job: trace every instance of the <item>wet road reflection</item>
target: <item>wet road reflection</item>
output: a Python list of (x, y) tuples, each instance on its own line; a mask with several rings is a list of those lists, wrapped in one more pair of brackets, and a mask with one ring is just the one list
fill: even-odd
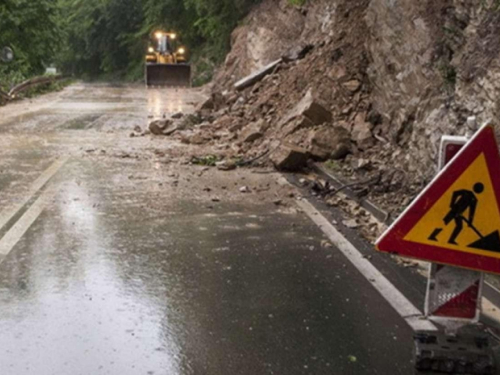
[(58, 175), (59, 194), (0, 266), (0, 368), (8, 374), (24, 375), (75, 374), (190, 374), (408, 374), (411, 350), (408, 340), (398, 341), (410, 334), (403, 322), (339, 254), (320, 246), (322, 235), (303, 215), (284, 213), (255, 202), (221, 204), (216, 208), (208, 208), (198, 200), (180, 199), (149, 181), (138, 182), (123, 178), (124, 168), (138, 172), (145, 169), (145, 165), (126, 166), (120, 162), (97, 166), (90, 161), (73, 161)]

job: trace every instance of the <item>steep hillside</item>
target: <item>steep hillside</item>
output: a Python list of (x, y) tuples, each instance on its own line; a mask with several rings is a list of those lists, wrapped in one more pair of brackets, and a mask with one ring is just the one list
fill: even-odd
[[(288, 1), (264, 0), (233, 33), (231, 51), (215, 80), (213, 98), (199, 113), (204, 124), (204, 141), (222, 145), (226, 157), (241, 157), (248, 159), (264, 154), (277, 164), (273, 157), (286, 144), (302, 146), (313, 159), (338, 159), (332, 165), (347, 176), (359, 181), (375, 174), (379, 182), (369, 191), (373, 199), (389, 204), (393, 210), (403, 206), (435, 173), (439, 137), (443, 134), (465, 134), (467, 116), (477, 115), (478, 122), (499, 118), (499, 106), (497, 96), (500, 82), (497, 78), (500, 73), (500, 14), (496, 1), (450, 0), (390, 0), (311, 0), (303, 7), (290, 6)], [(239, 93), (232, 87), (235, 82), (283, 55), (288, 56), (263, 80)], [(320, 111), (325, 110), (330, 113), (320, 117), (304, 108), (309, 105)], [(297, 59), (297, 50), (305, 52)]]

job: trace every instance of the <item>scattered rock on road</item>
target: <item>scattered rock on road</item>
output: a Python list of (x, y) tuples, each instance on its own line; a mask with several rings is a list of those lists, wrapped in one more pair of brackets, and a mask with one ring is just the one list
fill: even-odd
[(271, 154), (271, 160), (275, 166), (278, 170), (291, 171), (298, 171), (305, 167), (307, 163), (308, 159), (308, 151), (298, 146), (293, 145), (289, 144), (282, 144), (276, 151)]
[(358, 228), (359, 226), (359, 225), (355, 219), (348, 219), (350, 220), (345, 220), (341, 223), (348, 228), (353, 229)]
[(159, 119), (161, 120), (156, 120), (151, 122), (149, 125), (149, 129), (153, 135), (170, 135), (174, 133), (174, 132), (178, 130), (177, 124), (172, 121), (173, 120), (165, 119)]
[(224, 171), (228, 171), (233, 170), (237, 168), (236, 163), (231, 161), (226, 160), (224, 161), (218, 162), (216, 163), (216, 167), (220, 170)]

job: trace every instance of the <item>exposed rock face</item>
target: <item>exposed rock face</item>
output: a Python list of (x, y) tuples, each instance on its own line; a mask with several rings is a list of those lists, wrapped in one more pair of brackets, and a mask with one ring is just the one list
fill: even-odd
[(286, 0), (264, 1), (255, 8), (243, 23), (243, 26), (237, 28), (233, 33), (231, 39), (232, 50), (227, 56), (223, 67), (216, 75), (214, 81), (218, 88), (230, 86), (242, 78), (260, 69), (278, 59), (290, 49), (296, 46), (305, 25), (305, 18), (298, 8), (289, 6)]
[(404, 0), (397, 3), (381, 0), (372, 0), (367, 10), (366, 22), (373, 32), (367, 46), (373, 61), (368, 71), (371, 80), (374, 84), (373, 105), (384, 117), (384, 123), (379, 131), (395, 145), (404, 147), (409, 155), (407, 163), (408, 170), (415, 174), (423, 172), (423, 178), (428, 179), (434, 174), (437, 156), (439, 138), (444, 134), (464, 134), (467, 130), (465, 124), (467, 116), (477, 115), (479, 123), (500, 116), (500, 106), (498, 100), (494, 100), (500, 88), (498, 78), (500, 74), (500, 41), (494, 35), (500, 33), (500, 14), (494, 10), (494, 1), (477, 2), (473, 0), (420, 2)]

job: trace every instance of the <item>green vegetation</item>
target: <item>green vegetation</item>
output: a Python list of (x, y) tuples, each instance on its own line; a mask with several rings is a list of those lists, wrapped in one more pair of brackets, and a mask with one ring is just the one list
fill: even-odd
[(14, 50), (15, 60), (8, 64), (0, 63), (0, 88), (5, 89), (30, 77), (44, 72), (44, 63), (52, 60), (61, 42), (59, 8), (54, 0), (1, 0), (0, 5), (0, 47), (9, 46)]
[(222, 62), (229, 48), (230, 34), (251, 7), (261, 0), (35, 0), (1, 0), (0, 5), (0, 46), (11, 46), (15, 53), (15, 62), (8, 64), (0, 64), (0, 87), (6, 88), (31, 76), (43, 73), (46, 65), (53, 63), (65, 73), (88, 79), (120, 79), (138, 80), (142, 78), (144, 55), (152, 33), (159, 29), (176, 32), (181, 42), (188, 47), (196, 74), (195, 80), (199, 85), (210, 80), (215, 66)]
[(302, 6), (306, 4), (307, 0), (288, 0), (289, 4), (290, 4), (294, 6)]
[(217, 156), (213, 155), (208, 155), (201, 157), (197, 157), (193, 156), (192, 160), (191, 158), (191, 163), (195, 165), (210, 166), (215, 166), (218, 161), (220, 161), (220, 160)]
[(327, 160), (324, 164), (325, 167), (333, 171), (338, 171), (340, 167), (338, 161), (334, 160)]

